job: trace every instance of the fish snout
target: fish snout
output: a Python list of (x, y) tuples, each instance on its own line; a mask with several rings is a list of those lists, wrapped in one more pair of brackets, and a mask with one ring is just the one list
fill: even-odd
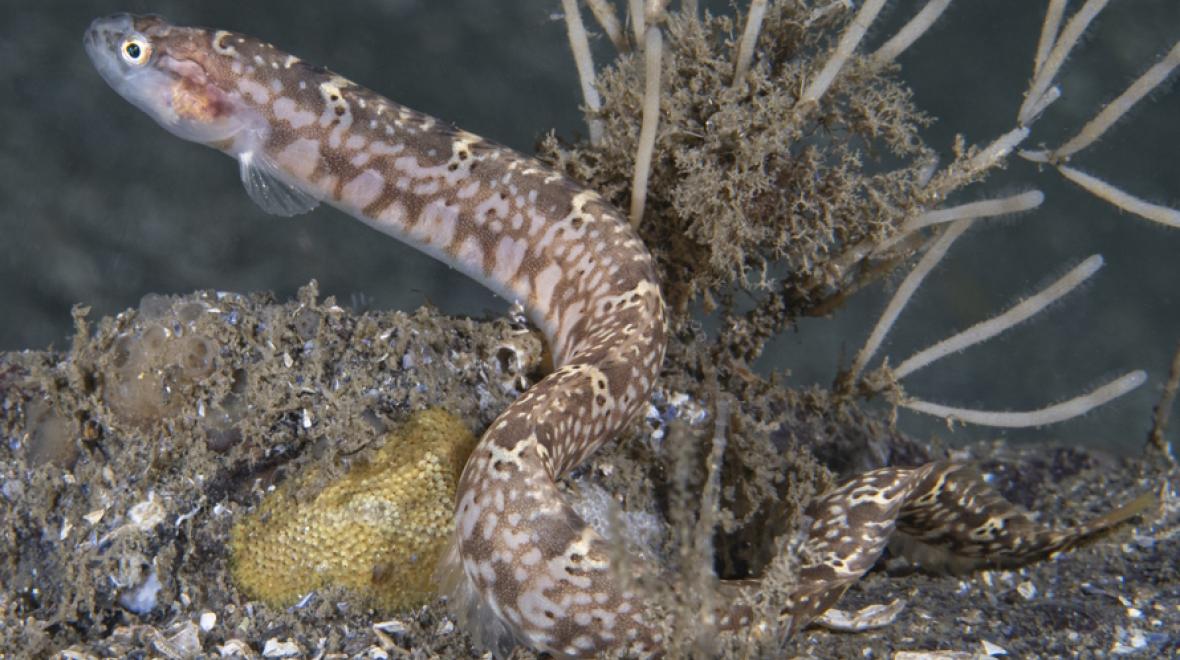
[(83, 41), (88, 54), (93, 60), (102, 50), (109, 53), (114, 51), (125, 36), (134, 31), (132, 15), (121, 13), (105, 17), (97, 18), (91, 22), (85, 33)]

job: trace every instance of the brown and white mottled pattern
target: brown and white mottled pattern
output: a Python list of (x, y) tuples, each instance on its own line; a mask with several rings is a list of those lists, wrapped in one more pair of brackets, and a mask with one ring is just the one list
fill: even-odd
[[(519, 301), (550, 342), (556, 370), (520, 397), (488, 429), (466, 467), (458, 489), (455, 542), (449, 557), (451, 598), (482, 642), (501, 650), (516, 642), (562, 655), (585, 656), (611, 649), (658, 653), (662, 641), (639, 596), (616, 583), (607, 545), (565, 502), (554, 481), (628, 426), (646, 403), (665, 354), (665, 310), (649, 254), (622, 216), (599, 196), (532, 159), (394, 103), (323, 68), (310, 65), (259, 40), (231, 32), (171, 26), (159, 17), (119, 15), (94, 21), (86, 35), (86, 49), (103, 77), (122, 95), (176, 135), (220, 149), (238, 160), (249, 196), (269, 212), (293, 216), (323, 201), (462, 270), (508, 300)], [(914, 469), (885, 468), (852, 479), (813, 503), (800, 584), (783, 610), (797, 630), (833, 604), (849, 585), (874, 564), (894, 526), (969, 554), (1023, 558), (1066, 546), (1097, 527), (1046, 533), (958, 465), (938, 463)], [(745, 626), (750, 612), (732, 606), (720, 614), (721, 627)]]

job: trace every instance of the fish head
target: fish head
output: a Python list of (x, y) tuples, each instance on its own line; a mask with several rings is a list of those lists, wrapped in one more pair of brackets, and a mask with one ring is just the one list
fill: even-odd
[(87, 53), (101, 76), (115, 91), (178, 137), (231, 152), (254, 148), (267, 124), (255, 106), (234, 85), (233, 33), (175, 26), (156, 15), (117, 14), (94, 20), (85, 33), (84, 42)]

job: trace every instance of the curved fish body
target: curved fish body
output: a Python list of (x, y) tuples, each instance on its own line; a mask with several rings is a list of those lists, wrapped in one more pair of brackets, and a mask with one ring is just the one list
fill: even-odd
[[(321, 67), (310, 65), (257, 39), (226, 31), (172, 26), (159, 17), (118, 15), (94, 21), (85, 35), (85, 46), (99, 73), (120, 94), (178, 137), (217, 148), (236, 159), (249, 197), (270, 214), (296, 215), (323, 201), (458, 268), (508, 300), (519, 301), (550, 343), (556, 370), (531, 388), (490, 425), (466, 466), (457, 493), (455, 538), (443, 568), (452, 574), (446, 592), (476, 638), (499, 651), (517, 643), (564, 656), (585, 656), (613, 650), (642, 654), (660, 651), (663, 641), (639, 595), (620, 586), (612, 569), (610, 547), (565, 502), (554, 481), (628, 426), (646, 404), (665, 354), (665, 311), (649, 253), (623, 217), (604, 199), (537, 161), (399, 105)], [(895, 526), (969, 554), (1021, 558), (1063, 547), (1125, 516), (1061, 532), (1044, 532), (957, 463), (937, 463), (913, 469), (885, 468), (853, 478), (813, 503), (800, 584), (782, 610), (797, 630), (831, 606), (847, 586), (872, 566)], [(722, 629), (747, 625), (750, 611), (727, 605), (715, 620)]]
[(324, 68), (308, 64), (257, 39), (225, 31), (172, 26), (159, 17), (119, 15), (94, 21), (84, 43), (100, 74), (119, 93), (177, 136), (214, 147), (237, 159), (249, 197), (269, 212), (287, 216), (306, 211), (323, 201), (454, 266), (508, 300), (520, 302), (548, 340), (556, 369), (511, 405), (487, 430), (465, 469), (457, 492), (455, 562), (461, 570), (456, 597), (475, 606), (473, 624), (486, 623), (491, 634), (521, 641), (535, 648), (580, 655), (625, 642), (650, 643), (642, 610), (634, 595), (615, 586), (605, 543), (567, 505), (553, 481), (630, 424), (647, 402), (665, 353), (665, 311), (649, 253), (624, 218), (599, 196), (534, 160), (395, 103)]

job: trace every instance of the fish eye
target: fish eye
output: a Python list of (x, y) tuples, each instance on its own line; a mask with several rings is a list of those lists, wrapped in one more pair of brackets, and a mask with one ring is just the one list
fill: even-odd
[(149, 43), (142, 39), (138, 38), (129, 38), (124, 40), (120, 47), (120, 52), (123, 59), (128, 63), (137, 66), (141, 66), (147, 63), (150, 58), (151, 52), (151, 47)]

